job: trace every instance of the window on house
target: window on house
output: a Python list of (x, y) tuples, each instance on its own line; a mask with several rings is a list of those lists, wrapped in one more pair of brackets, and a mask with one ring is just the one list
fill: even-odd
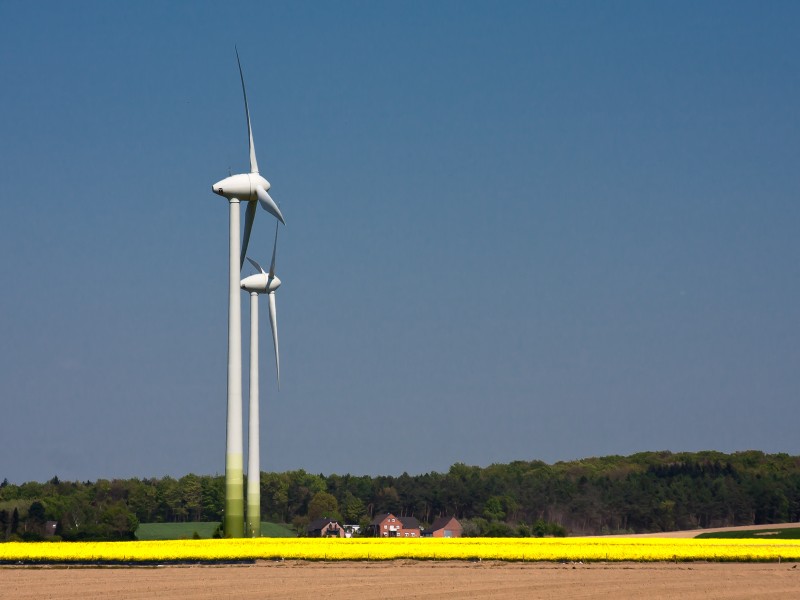
[(387, 529), (387, 525), (384, 524), (383, 527), (385, 529)]

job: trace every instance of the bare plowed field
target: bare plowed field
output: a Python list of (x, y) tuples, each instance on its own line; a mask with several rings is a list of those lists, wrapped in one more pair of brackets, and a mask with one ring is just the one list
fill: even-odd
[(590, 564), (421, 562), (401, 561), (382, 563), (321, 563), (288, 561), (284, 562), (260, 562), (251, 566), (201, 566), (138, 568), (0, 568), (0, 598), (20, 600), (46, 599), (81, 600), (100, 598), (129, 599), (197, 600), (226, 598), (259, 599), (335, 598), (339, 599), (376, 598), (387, 600), (402, 598), (448, 599), (475, 598), (510, 599), (548, 598), (569, 599), (584, 598), (633, 599), (672, 598), (679, 599), (738, 598), (800, 598), (800, 571), (795, 564), (645, 563)]

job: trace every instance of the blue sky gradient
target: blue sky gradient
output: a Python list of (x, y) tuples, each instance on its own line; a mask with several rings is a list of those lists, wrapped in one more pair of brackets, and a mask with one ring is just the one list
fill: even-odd
[[(800, 175), (800, 5), (792, 2), (551, 3), (425, 2), (30, 3), (5, 0), (0, 6), (0, 276), (0, 476), (12, 481), (223, 473), (225, 436), (227, 291), (227, 203), (210, 191), (211, 184), (248, 166), (246, 129), (234, 44), (242, 56), (259, 165), (286, 217), (278, 248), (282, 389), (276, 392), (266, 318), (262, 319), (262, 469), (363, 474), (442, 471), (455, 461), (481, 465), (518, 459), (562, 460), (647, 450), (745, 450), (800, 453), (800, 244), (798, 240)], [(249, 254), (268, 265), (272, 244), (273, 218), (259, 212)]]

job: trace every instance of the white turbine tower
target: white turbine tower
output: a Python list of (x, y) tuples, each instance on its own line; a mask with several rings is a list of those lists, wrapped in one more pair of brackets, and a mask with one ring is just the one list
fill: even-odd
[[(225, 537), (244, 537), (242, 410), (241, 312), (241, 303), (238, 290), (241, 270), (256, 212), (256, 203), (284, 223), (281, 211), (267, 192), (270, 187), (269, 182), (259, 174), (254, 145), (243, 75), (237, 49), (237, 58), (245, 105), (249, 144), (250, 172), (230, 176), (214, 184), (211, 190), (229, 200), (229, 295), (228, 350), (227, 429), (225, 478), (226, 482), (226, 494), (223, 527)], [(245, 223), (243, 246), (239, 249), (240, 201), (248, 202)]]
[(251, 324), (250, 339), (250, 383), (249, 412), (246, 532), (249, 537), (260, 537), (260, 464), (259, 381), (258, 370), (259, 364), (258, 295), (264, 293), (268, 294), (269, 302), (269, 314), (274, 346), (278, 387), (280, 387), (280, 369), (275, 293), (281, 283), (275, 275), (275, 269), (278, 225), (276, 224), (275, 240), (269, 274), (258, 263), (248, 257), (249, 262), (260, 272), (241, 280), (241, 288), (250, 293), (250, 320)]

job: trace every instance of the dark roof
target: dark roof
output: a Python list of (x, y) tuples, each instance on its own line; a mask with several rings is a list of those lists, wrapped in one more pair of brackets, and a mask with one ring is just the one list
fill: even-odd
[(390, 516), (395, 516), (391, 513), (385, 512), (377, 515), (374, 519), (371, 524), (374, 525), (378, 525), (386, 518)]
[(330, 523), (335, 523), (338, 527), (338, 522), (332, 519), (326, 517), (314, 520), (307, 526), (307, 531), (311, 532), (313, 531), (320, 530)]
[(414, 517), (407, 516), (405, 517), (399, 517), (399, 519), (403, 525), (403, 529), (419, 529), (420, 527), (419, 521)]
[[(455, 519), (455, 516), (444, 516), (436, 519), (426, 531), (429, 532), (435, 531), (444, 528), (450, 521)], [(458, 523), (457, 519), (455, 523)]]
[(407, 516), (405, 517), (397, 517), (392, 513), (385, 512), (376, 516), (371, 525), (377, 526), (388, 517), (393, 517), (397, 518), (405, 529), (419, 529), (420, 527), (419, 521), (414, 517)]

